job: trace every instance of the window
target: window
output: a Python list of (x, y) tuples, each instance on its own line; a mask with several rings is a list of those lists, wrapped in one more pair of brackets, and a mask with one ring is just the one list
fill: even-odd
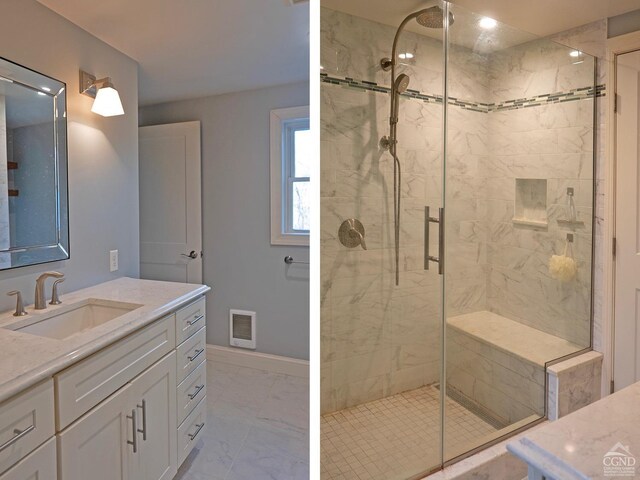
[(271, 243), (279, 245), (309, 245), (310, 214), (311, 138), (309, 127), (309, 107), (306, 106), (272, 110), (271, 115)]

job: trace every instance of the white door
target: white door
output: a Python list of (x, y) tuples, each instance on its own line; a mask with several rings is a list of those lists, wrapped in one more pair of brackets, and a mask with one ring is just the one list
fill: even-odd
[(200, 136), (200, 121), (141, 127), (139, 133), (140, 239), (140, 278), (202, 284), (201, 169)]
[(614, 362), (614, 383), (616, 391), (640, 380), (640, 153), (639, 149), (640, 107), (640, 51), (617, 56), (616, 68), (617, 76), (616, 87), (618, 98), (618, 106), (615, 118), (616, 126), (616, 166), (617, 170), (616, 187), (616, 252)]
[(133, 453), (133, 445), (127, 442), (133, 442), (134, 429), (133, 414), (128, 408), (130, 402), (129, 391), (130, 386), (128, 384), (58, 435), (58, 453), (60, 480), (116, 480), (136, 480), (129, 475), (132, 460), (137, 453)]
[(129, 394), (133, 403), (130, 408), (137, 408), (139, 454), (134, 459), (133, 469), (130, 474), (131, 478), (137, 480), (171, 480), (177, 473), (176, 377), (176, 355), (174, 351), (137, 378), (133, 380)]

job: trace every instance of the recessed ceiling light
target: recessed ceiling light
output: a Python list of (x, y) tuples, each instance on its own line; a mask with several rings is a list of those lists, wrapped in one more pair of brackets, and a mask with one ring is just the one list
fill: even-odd
[(572, 57), (578, 57), (583, 53), (577, 50), (573, 50), (575, 51), (571, 51), (569, 55)]
[(487, 17), (483, 17), (479, 22), (479, 26), (482, 28), (487, 29), (492, 29), (497, 26), (497, 21), (491, 18)]
[(400, 59), (410, 59), (414, 57), (414, 55), (413, 54), (409, 52), (404, 52), (406, 53), (401, 53), (398, 55)]

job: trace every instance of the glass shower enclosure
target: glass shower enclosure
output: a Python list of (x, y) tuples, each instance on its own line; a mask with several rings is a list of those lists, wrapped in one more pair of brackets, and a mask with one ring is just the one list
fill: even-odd
[(594, 173), (593, 151), (595, 97), (600, 91), (595, 82), (595, 58), (569, 47), (515, 29), (446, 2), (429, 2), (404, 11), (400, 2), (371, 2), (365, 11), (357, 0), (321, 0), (321, 462), (323, 479), (408, 479), (421, 477), (546, 417), (546, 365), (591, 346)]

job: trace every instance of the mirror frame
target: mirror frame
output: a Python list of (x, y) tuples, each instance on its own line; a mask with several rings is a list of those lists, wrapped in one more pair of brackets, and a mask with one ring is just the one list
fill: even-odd
[(56, 228), (55, 243), (12, 247), (5, 249), (0, 249), (0, 255), (11, 254), (11, 266), (7, 267), (0, 266), (0, 271), (27, 266), (66, 260), (70, 258), (69, 223), (67, 128), (67, 102), (66, 95), (67, 87), (66, 83), (4, 58), (0, 56), (0, 81), (8, 81), (51, 97), (53, 103), (54, 161), (56, 216)]

